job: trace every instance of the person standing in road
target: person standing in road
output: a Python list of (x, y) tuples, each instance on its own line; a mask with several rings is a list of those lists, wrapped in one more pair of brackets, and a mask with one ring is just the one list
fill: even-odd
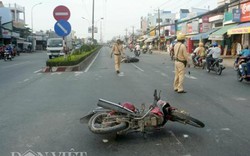
[(178, 93), (186, 93), (186, 90), (185, 92), (183, 86), (185, 74), (185, 67), (187, 66), (189, 67), (190, 65), (188, 56), (187, 51), (187, 49), (184, 43), (185, 37), (183, 34), (179, 34), (178, 36), (177, 34), (177, 42), (174, 47), (175, 61), (175, 71), (174, 86), (173, 84), (174, 90)]
[(113, 45), (111, 55), (111, 59), (113, 54), (114, 54), (115, 66), (116, 73), (119, 74), (120, 72), (120, 71), (121, 55), (125, 55), (124, 52), (122, 42), (120, 39), (117, 39), (115, 44)]

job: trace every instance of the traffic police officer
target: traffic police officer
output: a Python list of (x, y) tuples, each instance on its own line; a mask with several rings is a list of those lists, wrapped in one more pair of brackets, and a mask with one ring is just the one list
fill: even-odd
[(179, 93), (186, 93), (186, 91), (184, 91), (183, 85), (185, 74), (185, 68), (186, 66), (190, 66), (189, 60), (187, 52), (187, 49), (184, 43), (185, 39), (185, 36), (183, 34), (179, 34), (180, 35), (177, 35), (177, 42), (174, 47), (175, 61), (175, 75), (174, 82), (173, 86), (175, 91)]
[(114, 54), (115, 66), (116, 73), (119, 74), (120, 72), (121, 54), (122, 55), (124, 55), (124, 52), (122, 42), (120, 39), (117, 39), (115, 44), (113, 45), (111, 55), (111, 59), (113, 54)]

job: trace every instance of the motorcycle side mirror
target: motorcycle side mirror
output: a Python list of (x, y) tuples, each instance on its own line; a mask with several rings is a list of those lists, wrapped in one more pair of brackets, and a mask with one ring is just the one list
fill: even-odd
[(161, 91), (160, 89), (157, 101), (160, 100), (161, 92)]
[(157, 100), (157, 90), (155, 88), (154, 93), (154, 99)]

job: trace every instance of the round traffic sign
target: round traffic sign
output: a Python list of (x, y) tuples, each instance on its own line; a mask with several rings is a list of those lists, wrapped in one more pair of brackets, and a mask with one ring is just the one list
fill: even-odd
[(54, 29), (57, 35), (63, 37), (68, 35), (69, 33), (70, 35), (71, 30), (71, 26), (69, 22), (65, 20), (60, 20), (56, 22), (54, 26)]
[(59, 6), (58, 6), (54, 9), (53, 14), (54, 18), (58, 21), (59, 20), (68, 20), (70, 16), (70, 10), (65, 6), (61, 5)]

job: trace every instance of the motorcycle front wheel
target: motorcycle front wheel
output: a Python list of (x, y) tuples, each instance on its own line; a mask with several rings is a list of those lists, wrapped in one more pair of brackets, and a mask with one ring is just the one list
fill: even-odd
[(221, 75), (222, 73), (222, 67), (220, 66), (218, 66), (216, 71), (217, 75)]
[(237, 71), (237, 79), (240, 83), (241, 81), (242, 83), (243, 79), (242, 75), (239, 69)]
[(110, 117), (108, 113), (97, 113), (91, 117), (89, 121), (88, 126), (91, 132), (98, 134), (104, 134), (118, 132), (127, 128), (127, 124), (124, 122), (118, 123), (115, 118)]
[(192, 117), (182, 111), (176, 110), (171, 113), (172, 119), (172, 121), (175, 121), (183, 124), (187, 124), (195, 127), (201, 128), (205, 127), (205, 124), (199, 120)]

